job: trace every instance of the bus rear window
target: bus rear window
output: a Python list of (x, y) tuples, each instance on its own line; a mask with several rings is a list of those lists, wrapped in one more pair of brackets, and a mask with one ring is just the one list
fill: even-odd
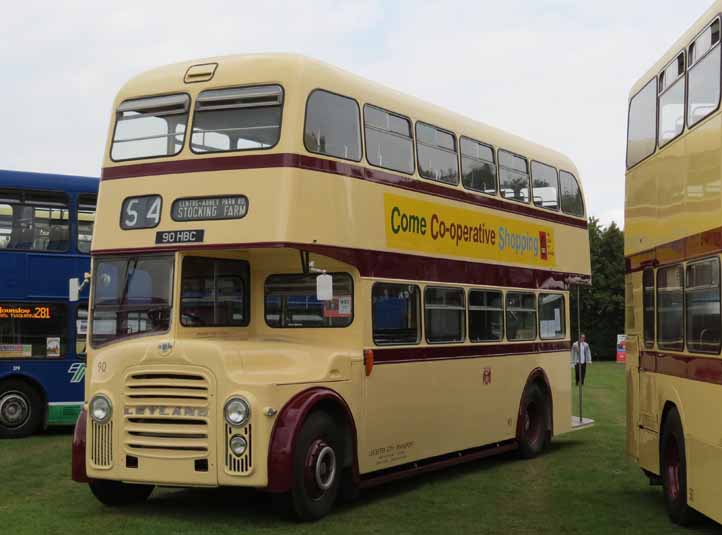
[(189, 111), (189, 96), (184, 94), (161, 96), (127, 100), (121, 103), (116, 112), (116, 122), (111, 151), (111, 159), (117, 161), (176, 155), (181, 151), (184, 141), (186, 127)]
[(266, 323), (271, 327), (278, 328), (320, 327), (345, 327), (351, 324), (353, 317), (353, 283), (351, 277), (344, 273), (333, 273), (333, 299), (329, 301), (319, 301), (316, 296), (316, 274), (283, 274), (269, 276), (266, 281), (264, 295)]
[(60, 358), (65, 356), (68, 349), (68, 324), (66, 305), (42, 303), (25, 303), (3, 302), (0, 305), (0, 361), (4, 359), (39, 358)]
[(196, 101), (191, 140), (191, 150), (197, 153), (222, 152), (272, 148), (278, 141), (280, 137), (283, 91), (279, 85), (265, 85), (261, 86), (202, 91)]

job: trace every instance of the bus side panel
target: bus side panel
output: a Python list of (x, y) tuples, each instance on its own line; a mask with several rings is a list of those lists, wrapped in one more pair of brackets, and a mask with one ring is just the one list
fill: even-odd
[(571, 431), (572, 415), (572, 384), (570, 378), (570, 355), (567, 351), (559, 353), (553, 353), (543, 354), (538, 356), (538, 364), (547, 376), (551, 390), (553, 409), (553, 432), (555, 436), (563, 434)]
[(359, 450), (359, 465), (361, 474), (469, 448), (491, 444), (515, 438), (519, 406), (526, 380), (534, 369), (542, 368), (549, 378), (554, 403), (554, 429), (557, 434), (568, 431), (571, 423), (569, 356), (567, 352), (533, 355), (463, 358), (444, 360), (423, 360), (398, 363), (376, 364), (366, 386), (365, 450)]
[(686, 450), (688, 497), (689, 504), (719, 522), (722, 522), (722, 511), (719, 506), (720, 490), (720, 482), (722, 478), (722, 430), (719, 424), (719, 408), (722, 403), (722, 387), (718, 385), (669, 376), (666, 380), (669, 384), (667, 393), (670, 400), (677, 396), (685, 402), (683, 408), (678, 406), (684, 430)]
[(627, 399), (626, 400), (626, 451), (629, 457), (638, 462), (639, 458), (639, 441), (640, 443), (639, 416), (639, 340), (637, 336), (631, 335), (627, 335), (626, 340), (626, 358), (627, 358), (625, 370), (626, 388)]
[(85, 363), (69, 358), (55, 361), (47, 360), (37, 360), (29, 361), (13, 360), (5, 362), (0, 362), (0, 380), (9, 377), (17, 377), (39, 386), (42, 395), (48, 401), (47, 423), (51, 425), (74, 425), (83, 402), (85, 367)]

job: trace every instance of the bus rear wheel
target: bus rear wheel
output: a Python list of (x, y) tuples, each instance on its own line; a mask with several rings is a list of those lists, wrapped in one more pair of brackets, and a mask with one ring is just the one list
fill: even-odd
[(142, 503), (146, 501), (154, 490), (154, 485), (128, 484), (118, 481), (102, 480), (90, 480), (89, 486), (94, 496), (103, 504), (107, 506), (125, 506)]
[(290, 496), (294, 512), (299, 520), (312, 521), (322, 518), (332, 510), (338, 496), (342, 474), (343, 445), (342, 434), (332, 418), (324, 412), (314, 412), (307, 419), (299, 433), (293, 455), (293, 485)]
[(518, 426), (518, 438), (519, 452), (522, 458), (529, 459), (536, 457), (546, 449), (549, 441), (548, 421), (550, 416), (548, 397), (545, 391), (536, 383), (527, 386), (522, 397), (520, 420)]
[(25, 382), (17, 379), (11, 379), (0, 384), (0, 438), (19, 438), (31, 435), (40, 430), (43, 422), (43, 401), (37, 390)]
[(684, 526), (691, 524), (695, 516), (694, 512), (687, 504), (686, 453), (683, 430), (680, 417), (676, 408), (672, 408), (665, 419), (660, 440), (660, 462), (661, 476), (667, 510), (671, 520), (677, 524)]

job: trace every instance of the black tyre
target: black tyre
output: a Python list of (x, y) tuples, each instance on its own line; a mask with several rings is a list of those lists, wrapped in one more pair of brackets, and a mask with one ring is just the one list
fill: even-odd
[(128, 484), (117, 481), (103, 480), (92, 480), (89, 484), (90, 489), (96, 498), (102, 503), (107, 506), (126, 506), (141, 503), (147, 500), (155, 488), (153, 485)]
[(546, 449), (550, 438), (549, 428), (550, 414), (550, 404), (546, 393), (536, 382), (527, 386), (522, 397), (520, 420), (518, 424), (518, 437), (519, 453), (522, 458), (529, 459), (536, 457)]
[(660, 464), (661, 476), (667, 510), (670, 518), (674, 523), (684, 526), (690, 525), (695, 517), (695, 512), (688, 506), (687, 497), (686, 451), (683, 430), (680, 417), (676, 408), (672, 408), (665, 418), (660, 439)]
[(338, 496), (342, 473), (343, 447), (342, 432), (329, 415), (323, 412), (314, 412), (306, 420), (298, 436), (293, 455), (293, 485), (290, 495), (291, 504), (297, 518), (302, 521), (311, 521), (319, 519), (328, 514), (332, 509)]
[(31, 435), (39, 431), (43, 427), (44, 413), (44, 402), (40, 393), (33, 387), (20, 379), (10, 379), (0, 383), (0, 438), (19, 438)]

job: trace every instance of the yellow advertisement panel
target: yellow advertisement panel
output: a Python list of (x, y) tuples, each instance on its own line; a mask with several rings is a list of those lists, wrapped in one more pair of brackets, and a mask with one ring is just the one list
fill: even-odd
[(386, 244), (391, 248), (404, 250), (470, 258), (486, 261), (498, 261), (544, 267), (554, 267), (556, 263), (554, 251), (554, 233), (552, 227), (493, 214), (447, 206), (388, 193), (384, 195)]

